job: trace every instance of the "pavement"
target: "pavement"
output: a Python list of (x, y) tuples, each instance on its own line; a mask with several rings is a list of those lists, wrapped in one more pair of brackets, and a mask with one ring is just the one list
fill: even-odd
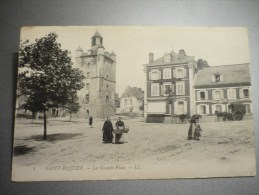
[[(24, 177), (22, 170), (38, 169), (39, 167), (70, 166), (79, 165), (84, 167), (85, 171), (92, 176), (83, 176), (83, 179), (96, 179), (160, 178), (180, 178), (232, 176), (249, 176), (255, 174), (255, 149), (253, 125), (253, 120), (241, 121), (201, 123), (202, 135), (200, 141), (192, 140), (187, 140), (187, 136), (189, 124), (171, 124), (145, 123), (143, 118), (130, 118), (124, 117), (123, 121), (131, 130), (127, 133), (123, 134), (122, 139), (123, 144), (106, 144), (102, 143), (102, 131), (103, 119), (98, 120), (94, 119), (93, 128), (89, 127), (87, 119), (75, 119), (71, 122), (64, 119), (54, 119), (48, 120), (47, 126), (48, 138), (47, 142), (42, 140), (43, 130), (43, 125), (42, 121), (35, 121), (32, 125), (31, 120), (19, 119), (15, 123), (14, 146), (13, 170), (21, 174), (16, 173), (13, 177), (19, 180)], [(100, 174), (107, 169), (115, 169), (116, 166), (124, 168), (128, 171), (120, 172), (116, 173), (114, 178), (114, 174), (106, 174), (106, 176), (101, 176), (93, 171), (96, 166)], [(44, 178), (48, 180), (63, 180), (55, 175)], [(137, 172), (129, 175), (129, 171), (137, 168), (141, 169)], [(117, 119), (112, 118), (113, 126)], [(78, 176), (68, 175), (71, 179)], [(43, 180), (40, 176), (38, 179)], [(33, 179), (33, 175), (29, 178)]]

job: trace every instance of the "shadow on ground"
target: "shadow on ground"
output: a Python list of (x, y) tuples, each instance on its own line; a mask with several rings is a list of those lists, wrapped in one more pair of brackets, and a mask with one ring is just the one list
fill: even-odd
[(43, 136), (41, 135), (36, 135), (29, 137), (31, 138), (24, 139), (27, 140), (32, 140), (32, 139), (36, 141), (46, 141), (51, 142), (60, 141), (72, 139), (77, 136), (80, 136), (84, 134), (80, 133), (59, 133), (57, 134), (51, 134), (47, 136), (47, 140), (43, 140)]
[(19, 146), (15, 146), (13, 151), (13, 155), (15, 156), (24, 155), (28, 153), (33, 152), (34, 148), (35, 147), (27, 147), (27, 145), (23, 145)]

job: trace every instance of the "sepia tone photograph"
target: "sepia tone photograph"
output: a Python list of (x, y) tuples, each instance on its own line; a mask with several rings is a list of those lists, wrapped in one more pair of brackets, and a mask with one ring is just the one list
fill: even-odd
[(70, 26), (65, 27), (43, 26), (39, 27), (21, 27), (19, 54), (13, 146), (12, 181), (108, 180), (135, 179), (209, 178), (214, 177), (228, 177), (255, 176), (256, 170), (254, 132), (248, 32), (246, 28), (236, 27), (180, 27), (100, 26)]

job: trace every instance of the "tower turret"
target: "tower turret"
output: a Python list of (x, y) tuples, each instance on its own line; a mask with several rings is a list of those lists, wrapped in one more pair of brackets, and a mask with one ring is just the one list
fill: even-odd
[(92, 48), (95, 47), (102, 46), (103, 44), (103, 39), (101, 35), (99, 34), (98, 29), (91, 39), (92, 40), (91, 43)]
[(80, 48), (80, 45), (76, 51), (76, 57), (79, 57), (83, 55), (83, 51), (81, 47)]
[(110, 55), (110, 58), (114, 61), (116, 61), (116, 55), (113, 50)]

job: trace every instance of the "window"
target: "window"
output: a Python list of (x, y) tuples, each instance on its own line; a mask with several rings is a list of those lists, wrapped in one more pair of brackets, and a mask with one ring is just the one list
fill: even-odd
[(90, 78), (90, 72), (87, 72), (86, 78)]
[(153, 83), (155, 84), (151, 84), (151, 96), (159, 96), (159, 84), (157, 83)]
[(159, 80), (161, 78), (160, 74), (162, 73), (158, 70), (151, 70), (150, 75), (149, 76), (150, 80)]
[(127, 106), (127, 104), (128, 100), (126, 98), (124, 101), (124, 105)]
[(176, 95), (184, 95), (185, 93), (185, 83), (183, 82), (177, 82), (176, 85)]
[(212, 91), (213, 99), (214, 100), (220, 100), (224, 98), (223, 90), (214, 90), (216, 91)]
[(232, 100), (230, 99), (236, 99), (236, 89), (228, 89), (227, 93), (228, 95), (228, 99)]
[(222, 112), (222, 105), (215, 105), (215, 110), (219, 112)]
[(167, 54), (164, 54), (164, 62), (170, 62), (171, 58), (171, 57), (169, 53), (165, 53)]
[(187, 112), (187, 102), (185, 101), (181, 101), (181, 100), (179, 101), (175, 101), (174, 104), (174, 114), (186, 114)]
[(86, 83), (86, 90), (89, 90), (90, 88), (90, 83)]
[(200, 105), (200, 113), (202, 114), (206, 114), (207, 113), (206, 110), (206, 106), (204, 105)]
[(171, 79), (171, 69), (169, 68), (165, 68), (167, 69), (163, 69), (163, 79)]
[(85, 103), (88, 104), (89, 102), (89, 94), (86, 94), (85, 97)]
[(178, 69), (177, 68), (176, 73), (177, 78), (183, 78), (183, 69)]
[(205, 92), (203, 91), (201, 92), (200, 93), (200, 100), (205, 100)]
[(243, 89), (243, 97), (245, 98), (249, 98), (249, 90), (247, 89)]
[(212, 82), (223, 82), (223, 75), (221, 74), (213, 74), (212, 77)]
[(161, 95), (163, 95), (167, 96), (171, 93), (172, 95), (173, 89), (173, 85), (169, 82), (165, 83), (163, 83), (163, 86), (161, 88)]
[(215, 91), (215, 99), (218, 100), (220, 99), (220, 91)]

